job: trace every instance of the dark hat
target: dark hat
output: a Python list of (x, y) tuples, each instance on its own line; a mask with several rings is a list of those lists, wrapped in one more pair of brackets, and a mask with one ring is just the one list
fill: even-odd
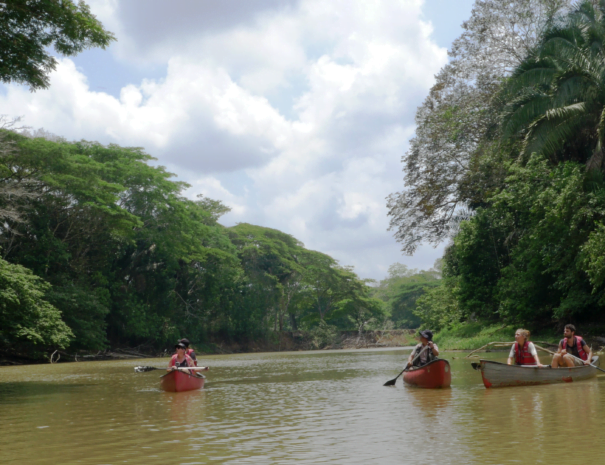
[(182, 338), (184, 339), (180, 339), (179, 342), (184, 344), (187, 348), (188, 346), (189, 348), (190, 342), (187, 338)]
[(425, 338), (429, 341), (432, 341), (433, 335), (432, 331), (428, 330), (427, 330), (420, 331), (419, 335)]
[(176, 348), (181, 348), (186, 349), (187, 347), (183, 343), (179, 341), (179, 342), (174, 346), (176, 350)]

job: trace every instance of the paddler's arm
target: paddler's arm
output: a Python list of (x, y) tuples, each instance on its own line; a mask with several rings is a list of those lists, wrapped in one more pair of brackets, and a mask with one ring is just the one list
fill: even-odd
[(558, 355), (560, 356), (559, 361), (559, 365), (562, 366), (563, 362), (563, 357), (566, 353), (566, 350), (565, 352), (559, 343), (557, 351), (553, 356), (553, 360), (555, 356)]
[(416, 352), (416, 348), (413, 349), (409, 357), (405, 366), (405, 368), (407, 368), (411, 366), (412, 361), (415, 356)]
[(438, 348), (433, 342), (429, 342), (428, 344), (430, 348), (431, 349), (434, 356), (439, 356), (439, 352)]
[(534, 344), (530, 342), (531, 345), (533, 350), (532, 356), (538, 367), (542, 367), (545, 365), (542, 365), (539, 359), (537, 351)]
[[(585, 365), (590, 365), (592, 362), (592, 358), (593, 354), (592, 347), (590, 347), (588, 353), (588, 359), (585, 361), (584, 362)], [(586, 351), (587, 344), (584, 345), (584, 350)]]

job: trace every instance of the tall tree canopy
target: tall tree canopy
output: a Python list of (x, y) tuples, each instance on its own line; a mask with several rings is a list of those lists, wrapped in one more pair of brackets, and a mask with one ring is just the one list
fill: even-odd
[[(541, 28), (536, 29), (530, 41), (511, 42), (511, 60), (502, 63), (494, 97), (489, 101), (490, 123), (477, 133), (478, 143), (471, 151), (467, 173), (451, 183), (453, 199), (470, 210), (464, 217), (451, 209), (450, 216), (458, 214), (460, 221), (447, 223), (453, 238), (444, 255), (444, 271), (441, 283), (418, 299), (416, 313), (424, 323), (443, 327), (463, 321), (511, 322), (542, 328), (567, 322), (604, 323), (605, 307), (603, 225), (605, 221), (605, 182), (603, 145), (605, 141), (605, 53), (605, 0), (583, 0), (570, 7), (563, 2), (545, 2), (551, 7)], [(487, 57), (492, 45), (479, 43), (475, 55)], [(518, 13), (510, 11), (506, 15), (513, 24)], [(468, 137), (469, 127), (464, 127), (460, 137)], [(446, 139), (454, 133), (443, 126)], [(448, 167), (440, 161), (434, 171)], [(515, 2), (500, 2), (503, 9)], [(436, 181), (435, 191), (439, 192), (442, 186)], [(533, 12), (542, 14), (535, 3)], [(430, 184), (423, 187), (432, 195)], [(471, 102), (461, 96), (461, 102)]]
[(117, 344), (161, 346), (183, 334), (199, 343), (213, 338), (241, 341), (266, 337), (273, 331), (310, 329), (327, 320), (334, 329), (364, 328), (372, 321), (381, 321), (381, 302), (371, 299), (369, 286), (349, 268), (340, 266), (332, 257), (307, 249), (295, 237), (274, 229), (247, 224), (224, 228), (217, 220), (230, 209), (217, 200), (201, 197), (193, 201), (182, 194), (188, 185), (175, 180), (163, 167), (149, 164), (153, 159), (141, 149), (82, 141), (72, 142), (44, 133), (29, 134), (0, 129), (0, 141), (6, 149), (0, 156), (0, 248), (5, 278), (0, 279), (1, 330), (0, 349), (29, 342), (44, 347), (69, 347), (73, 349), (100, 349)]
[(585, 0), (562, 22), (546, 32), (535, 48), (534, 53), (526, 58), (514, 71), (501, 96), (507, 103), (503, 117), (503, 133), (505, 137), (522, 140), (520, 152), (521, 158), (526, 158), (533, 152), (541, 153), (554, 162), (573, 160), (588, 164), (589, 168), (599, 168), (603, 166), (605, 152), (605, 1)]
[(456, 232), (458, 223), (466, 217), (465, 209), (474, 207), (484, 201), (485, 195), (493, 192), (503, 176), (499, 161), (499, 151), (493, 148), (494, 134), (498, 128), (498, 109), (500, 102), (493, 100), (494, 94), (498, 92), (505, 77), (528, 56), (532, 55), (542, 33), (570, 8), (571, 0), (516, 0), (503, 2), (499, 0), (477, 0), (471, 14), (471, 18), (461, 26), (466, 30), (453, 44), (450, 53), (451, 60), (436, 77), (436, 82), (423, 104), (418, 108), (416, 116), (417, 129), (408, 151), (402, 158), (405, 174), (405, 189), (388, 197), (390, 227), (405, 253), (412, 254), (422, 242), (438, 244)]
[(91, 12), (89, 6), (82, 1), (75, 3), (70, 0), (8, 0), (0, 3), (0, 81), (7, 83), (14, 82), (26, 84), (33, 90), (49, 87), (49, 73), (56, 68), (57, 62), (47, 49), (52, 46), (60, 54), (68, 56), (77, 54), (87, 48), (96, 47), (106, 48), (114, 39), (114, 35), (104, 29), (102, 25)]

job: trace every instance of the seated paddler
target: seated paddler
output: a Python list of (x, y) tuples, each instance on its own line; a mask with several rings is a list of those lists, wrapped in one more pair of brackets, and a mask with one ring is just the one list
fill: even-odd
[(508, 365), (512, 365), (513, 361), (517, 365), (536, 365), (540, 367), (544, 367), (540, 362), (534, 343), (529, 341), (530, 335), (530, 331), (523, 329), (518, 329), (515, 334), (515, 342), (511, 348), (508, 359)]
[(576, 366), (589, 365), (593, 355), (592, 350), (581, 337), (575, 335), (576, 330), (575, 326), (571, 324), (567, 324), (564, 329), (564, 338), (560, 341), (557, 353), (553, 357), (551, 368), (566, 367), (572, 367)]
[(416, 345), (409, 357), (407, 363), (406, 368), (411, 367), (412, 370), (424, 366), (437, 358), (439, 354), (439, 350), (436, 344), (432, 342), (433, 334), (431, 330), (424, 330), (419, 332), (420, 343)]
[(190, 346), (190, 341), (186, 338), (184, 338), (179, 340), (180, 343), (183, 343), (186, 347), (186, 355), (187, 355), (193, 360), (196, 367), (198, 366), (197, 359), (195, 352)]
[[(175, 346), (176, 352), (172, 357), (167, 371), (172, 371), (178, 368), (187, 367), (194, 367), (195, 365), (194, 361), (186, 354), (187, 348), (183, 343), (179, 341)], [(192, 370), (188, 372), (191, 374), (196, 374)]]

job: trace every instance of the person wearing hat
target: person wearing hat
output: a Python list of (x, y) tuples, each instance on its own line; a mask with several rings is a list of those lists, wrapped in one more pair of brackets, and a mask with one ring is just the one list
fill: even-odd
[[(416, 346), (410, 355), (407, 363), (406, 368), (412, 366), (416, 368), (423, 366), (434, 360), (439, 354), (438, 346), (432, 342), (433, 334), (431, 330), (424, 330), (419, 332), (420, 343), (416, 345)], [(424, 347), (427, 349), (423, 351)], [(420, 355), (417, 359), (418, 353)]]
[[(187, 347), (182, 342), (178, 342), (175, 346), (176, 352), (172, 357), (167, 371), (172, 371), (180, 367), (194, 367), (195, 365), (193, 361), (186, 353)], [(195, 372), (190, 371), (191, 375)]]
[(184, 338), (179, 340), (179, 342), (184, 344), (186, 347), (186, 355), (188, 355), (194, 362), (196, 367), (197, 365), (198, 367), (196, 355), (194, 351), (190, 346), (190, 341), (186, 338)]

